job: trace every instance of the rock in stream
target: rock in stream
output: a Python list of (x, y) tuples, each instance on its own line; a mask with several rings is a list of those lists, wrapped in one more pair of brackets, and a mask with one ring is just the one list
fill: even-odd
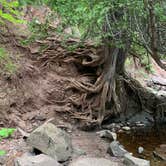
[(125, 154), (124, 159), (124, 164), (127, 166), (150, 166), (150, 161), (149, 161), (142, 159), (134, 157), (133, 156), (129, 154)]
[(117, 141), (113, 141), (109, 146), (108, 150), (106, 151), (112, 156), (119, 157), (123, 157), (126, 153), (130, 153), (129, 152), (125, 150), (121, 144)]

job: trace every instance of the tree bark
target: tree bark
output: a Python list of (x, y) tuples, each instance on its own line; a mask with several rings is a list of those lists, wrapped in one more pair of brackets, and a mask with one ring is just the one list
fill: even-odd
[(149, 0), (149, 21), (150, 27), (149, 25), (151, 37), (151, 51), (152, 49), (151, 55), (152, 57), (156, 62), (162, 69), (166, 70), (166, 65), (165, 65), (162, 63), (158, 54), (158, 53), (157, 49), (158, 51), (157, 38), (157, 34), (156, 21), (154, 7), (154, 2), (153, 0)]

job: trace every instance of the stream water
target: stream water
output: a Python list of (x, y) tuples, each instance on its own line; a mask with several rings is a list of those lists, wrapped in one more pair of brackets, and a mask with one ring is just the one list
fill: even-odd
[[(166, 124), (164, 125), (162, 125), (150, 127), (139, 129), (134, 129), (129, 132), (125, 133), (120, 133), (118, 137), (119, 137), (118, 139), (120, 142), (125, 148), (127, 150), (132, 153), (133, 153), (133, 156), (143, 158), (151, 161), (151, 166), (166, 166), (166, 161), (162, 161), (155, 158), (153, 154), (153, 150), (154, 151), (156, 147), (158, 147), (162, 144), (166, 144)], [(142, 154), (138, 154), (138, 147), (142, 147), (144, 148), (144, 152)]]

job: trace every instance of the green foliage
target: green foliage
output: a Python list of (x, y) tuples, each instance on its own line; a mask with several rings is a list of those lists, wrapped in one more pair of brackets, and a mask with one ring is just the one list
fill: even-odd
[(162, 1), (158, 1), (157, 3), (156, 1), (154, 8), (155, 8), (155, 12), (157, 19), (159, 19), (160, 22), (165, 23), (166, 21), (166, 2)]
[(62, 28), (66, 28), (70, 26), (73, 27), (77, 27), (80, 31), (82, 37), (85, 38), (99, 38), (101, 37), (103, 33), (100, 33), (102, 29), (102, 27), (104, 20), (105, 14), (109, 9), (108, 1), (101, 2), (99, 1), (94, 0), (90, 1), (82, 0), (79, 1), (75, 0), (70, 1), (70, 2), (66, 0), (57, 0), (55, 1), (47, 0), (44, 2), (51, 6), (53, 10), (55, 10), (60, 16), (62, 20)]
[(135, 53), (136, 51), (137, 56), (138, 56), (140, 61), (140, 65), (145, 68), (146, 71), (151, 73), (155, 72), (153, 71), (153, 67), (150, 60), (150, 56), (143, 47), (139, 45), (133, 44), (131, 47), (131, 51), (132, 49)]
[(11, 1), (4, 0), (0, 0), (0, 7), (1, 5), (0, 12), (0, 24), (4, 24), (4, 21), (8, 21), (14, 23), (24, 23), (24, 21), (20, 19), (19, 18), (20, 14), (21, 14), (18, 9), (19, 5), (18, 1), (17, 0)]
[(14, 128), (4, 128), (0, 129), (0, 138), (7, 138), (11, 136), (14, 132), (16, 129)]
[(42, 0), (18, 0), (18, 1), (21, 6), (26, 5), (36, 5), (34, 6), (38, 5), (42, 5), (44, 1)]
[(0, 64), (1, 72), (0, 73), (13, 74), (15, 73), (17, 68), (16, 67), (16, 66), (13, 62), (9, 55), (6, 51), (5, 49), (0, 47)]
[[(17, 129), (13, 128), (4, 128), (0, 129), (0, 140), (6, 138), (10, 137), (15, 131)], [(6, 153), (6, 151), (2, 150), (0, 150), (0, 156), (4, 156)]]
[[(19, 0), (20, 3), (25, 4), (33, 4), (37, 5), (46, 4), (53, 10), (57, 13), (57, 17), (60, 18), (61, 22), (56, 30), (60, 33), (64, 35), (64, 29), (70, 27), (74, 31), (73, 29), (78, 29), (81, 35), (81, 39), (91, 39), (97, 43), (101, 44), (104, 39), (109, 39), (109, 45), (118, 47), (122, 48), (125, 47), (128, 41), (131, 45), (131, 49), (135, 48), (135, 52), (142, 56), (140, 57), (146, 56), (151, 53), (152, 41), (149, 27), (150, 15), (149, 10), (150, 6), (149, 4), (150, 0), (140, 0), (142, 1), (134, 0), (103, 0), (105, 1), (97, 0), (47, 0), (36, 0), (35, 2), (31, 0)], [(158, 46), (158, 56), (165, 58), (166, 47), (164, 46), (166, 41), (166, 28), (165, 24), (166, 20), (166, 1), (162, 0), (158, 1), (153, 1), (155, 16), (157, 32), (159, 35), (157, 40)], [(35, 30), (35, 34), (39, 34), (41, 36), (47, 35), (44, 31), (49, 27), (43, 27), (43, 25), (33, 26), (33, 30)], [(146, 68), (149, 69), (150, 65)]]
[(28, 24), (29, 30), (30, 30), (32, 34), (27, 41), (31, 42), (35, 40), (36, 39), (43, 39), (48, 36), (49, 23), (47, 18), (45, 22), (46, 23), (41, 23), (36, 19), (35, 18), (29, 23)]
[(0, 156), (4, 156), (6, 153), (6, 151), (2, 150), (0, 150)]
[[(146, 5), (147, 0), (142, 1), (134, 0), (106, 0), (102, 1), (98, 0), (70, 0), (35, 0), (35, 4), (46, 4), (52, 8), (62, 19), (61, 23), (61, 28), (72, 27), (77, 27), (80, 31), (83, 38), (91, 38), (100, 39), (107, 36), (111, 37), (113, 42), (111, 44), (118, 41), (119, 43), (123, 44), (122, 37), (119, 40), (117, 33), (121, 31), (125, 32), (125, 37), (129, 37), (132, 41), (140, 41), (140, 33), (137, 28), (136, 24), (140, 24), (140, 28), (143, 33), (144, 29), (142, 28), (147, 28), (145, 24), (148, 22), (148, 5)], [(162, 1), (155, 1), (155, 7), (156, 17), (158, 18), (158, 22), (165, 22), (166, 16), (165, 12), (166, 6), (166, 2)], [(20, 3), (34, 4), (33, 0), (19, 0)], [(103, 26), (106, 22), (108, 25), (109, 31), (103, 33)], [(120, 16), (116, 17), (116, 14)], [(136, 16), (137, 20), (134, 20)], [(115, 19), (112, 18), (115, 17)]]
[(48, 36), (47, 29), (48, 31), (48, 27), (47, 24), (40, 24), (37, 19), (33, 19), (32, 21), (28, 23), (28, 27), (31, 32), (31, 34), (28, 38), (21, 41), (19, 42), (23, 45), (27, 45), (35, 41), (35, 39), (43, 39)]
[(56, 30), (54, 29), (56, 28), (51, 27), (50, 24), (53, 20), (54, 22), (55, 17), (54, 13), (51, 13), (45, 16), (45, 21), (43, 22), (41, 22), (37, 19), (39, 18), (32, 18), (34, 19), (30, 22), (28, 22), (28, 28), (31, 33), (31, 35), (26, 39), (19, 42), (23, 45), (27, 45), (35, 41), (35, 40), (39, 40), (44, 39), (49, 36), (51, 36), (51, 34), (54, 34)]

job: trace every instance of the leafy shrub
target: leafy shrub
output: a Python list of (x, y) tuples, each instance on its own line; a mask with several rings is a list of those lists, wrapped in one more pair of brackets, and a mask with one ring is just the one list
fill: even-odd
[[(0, 129), (0, 140), (6, 138), (10, 137), (15, 131), (17, 129), (13, 128), (4, 128)], [(6, 151), (4, 150), (0, 150), (0, 156), (4, 156), (6, 153)]]
[(6, 151), (2, 150), (0, 150), (0, 156), (4, 156), (6, 153)]
[(0, 138), (2, 139), (3, 138), (7, 138), (11, 136), (14, 132), (16, 129), (14, 128), (2, 128), (0, 131)]
[(0, 0), (0, 7), (1, 5), (0, 12), (0, 24), (4, 24), (6, 20), (7, 21), (14, 23), (23, 23), (24, 21), (20, 19), (19, 18), (21, 13), (20, 13), (18, 9), (19, 5), (19, 4), (17, 0), (11, 1), (4, 0)]

